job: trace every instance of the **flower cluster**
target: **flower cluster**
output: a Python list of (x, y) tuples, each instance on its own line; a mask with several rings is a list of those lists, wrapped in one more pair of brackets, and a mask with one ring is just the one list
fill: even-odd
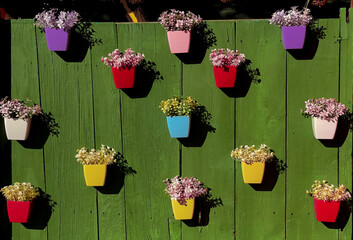
[(335, 98), (322, 98), (320, 99), (310, 99), (306, 101), (305, 102), (305, 107), (306, 107), (305, 111), (301, 110), (302, 114), (307, 117), (311, 116), (312, 117), (320, 118), (320, 119), (334, 122), (338, 121), (338, 118), (348, 113), (349, 109), (343, 104), (339, 102), (335, 102)]
[(240, 65), (241, 63), (245, 61), (245, 55), (243, 54), (239, 54), (237, 49), (236, 51), (228, 49), (226, 50), (222, 48), (220, 49), (216, 49), (212, 50), (210, 55), (209, 58), (212, 62), (213, 66), (220, 67), (232, 66), (236, 67)]
[[(31, 100), (27, 99), (27, 101), (24, 101), (16, 99), (12, 100), (8, 100), (8, 97), (6, 97), (0, 100), (0, 113), (2, 117), (6, 118), (25, 119), (32, 118), (32, 116), (42, 114), (42, 110), (40, 106), (33, 103)], [(27, 106), (31, 104), (34, 106)]]
[(291, 7), (291, 10), (287, 11), (281, 10), (279, 10), (272, 14), (272, 18), (270, 20), (270, 24), (277, 25), (281, 27), (284, 26), (307, 26), (310, 22), (312, 20), (312, 16), (310, 14), (310, 9), (306, 8), (305, 7), (302, 11), (298, 10), (296, 6), (295, 7)]
[(84, 147), (80, 149), (77, 150), (77, 155), (76, 153), (75, 158), (77, 158), (77, 161), (84, 165), (109, 165), (115, 163), (116, 163), (118, 156), (117, 152), (112, 148), (108, 146), (102, 145), (100, 149), (98, 151), (94, 149), (89, 150)]
[(108, 66), (116, 68), (131, 68), (137, 66), (142, 60), (145, 57), (144, 54), (136, 53), (132, 50), (129, 48), (125, 50), (125, 53), (120, 52), (118, 49), (114, 50), (113, 52), (108, 54), (108, 57), (103, 57), (102, 56), (101, 61)]
[(262, 145), (257, 149), (255, 149), (255, 144), (250, 147), (248, 145), (242, 146), (231, 151), (231, 156), (234, 160), (238, 160), (247, 164), (251, 164), (255, 162), (265, 162), (273, 158), (274, 154), (268, 146), (264, 144), (260, 144)]
[(327, 2), (327, 0), (313, 0), (312, 4), (311, 2), (312, 5), (320, 8), (326, 4)]
[(327, 181), (323, 180), (321, 184), (321, 182), (316, 180), (314, 184), (311, 187), (311, 189), (306, 191), (306, 193), (310, 196), (314, 197), (316, 199), (326, 201), (344, 201), (352, 197), (351, 196), (351, 195), (344, 185), (340, 185), (339, 187), (335, 187), (334, 185), (329, 185)]
[(191, 199), (192, 198), (199, 197), (208, 193), (208, 189), (197, 179), (193, 177), (187, 177), (183, 178), (179, 176), (175, 176), (174, 178), (164, 180), (164, 183), (168, 186), (165, 188), (165, 192), (169, 194), (171, 198), (171, 199), (183, 202), (183, 200)]
[(165, 114), (168, 116), (189, 116), (192, 112), (196, 110), (198, 104), (196, 100), (189, 96), (188, 97), (184, 97), (174, 96), (172, 99), (162, 100), (159, 107), (163, 112)]
[(59, 12), (57, 8), (53, 8), (47, 11), (46, 10), (42, 12), (37, 14), (34, 19), (35, 20), (34, 25), (38, 26), (42, 28), (47, 28), (62, 29), (65, 31), (67, 31), (73, 27), (79, 20), (79, 14), (75, 11), (61, 11)]
[(16, 182), (12, 185), (6, 186), (4, 187), (0, 190), (6, 199), (6, 200), (11, 201), (30, 201), (40, 195), (39, 190), (38, 188), (34, 188), (31, 184), (31, 183), (24, 182), (22, 183)]
[(189, 11), (185, 12), (174, 9), (170, 9), (170, 10), (165, 11), (159, 16), (158, 20), (162, 26), (163, 25), (167, 31), (187, 31), (191, 30), (194, 26), (201, 23), (202, 19), (199, 15), (195, 15), (195, 14)]

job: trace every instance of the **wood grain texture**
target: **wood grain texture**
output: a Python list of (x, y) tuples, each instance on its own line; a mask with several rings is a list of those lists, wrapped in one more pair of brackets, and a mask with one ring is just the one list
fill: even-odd
[[(286, 135), (286, 54), (281, 41), (281, 32), (278, 27), (269, 25), (267, 21), (238, 21), (237, 26), (237, 37), (236, 46), (239, 51), (245, 54), (246, 58), (251, 61), (250, 70), (259, 69), (261, 83), (253, 80), (245, 97), (236, 99), (236, 147), (247, 145), (254, 145), (258, 147), (262, 144), (266, 144), (275, 152), (275, 156), (281, 161), (286, 161), (286, 143), (285, 139)], [(261, 185), (255, 185), (245, 184), (242, 177), (241, 164), (236, 160), (236, 230), (237, 239), (285, 239), (285, 174), (275, 171), (274, 166), (266, 165), (265, 176)], [(242, 81), (247, 79), (238, 79)]]

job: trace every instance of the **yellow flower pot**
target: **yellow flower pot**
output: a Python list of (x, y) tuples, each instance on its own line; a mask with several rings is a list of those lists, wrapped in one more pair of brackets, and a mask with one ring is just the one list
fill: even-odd
[(84, 169), (84, 173), (86, 185), (89, 186), (104, 186), (106, 178), (107, 166), (108, 165), (83, 165)]
[(188, 220), (193, 218), (195, 203), (195, 199), (193, 198), (191, 199), (187, 199), (185, 205), (183, 202), (183, 205), (181, 204), (176, 200), (171, 199), (174, 216), (174, 218), (177, 220)]
[(261, 162), (256, 162), (251, 164), (247, 164), (243, 162), (242, 163), (242, 172), (244, 183), (253, 184), (261, 184), (262, 182), (265, 170), (265, 163)]

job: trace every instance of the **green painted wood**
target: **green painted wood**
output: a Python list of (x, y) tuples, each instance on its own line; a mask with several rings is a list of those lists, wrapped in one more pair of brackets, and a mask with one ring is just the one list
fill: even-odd
[(93, 101), (92, 79), (91, 70), (91, 56), (89, 50), (82, 62), (75, 62), (65, 61), (66, 57), (72, 57), (74, 53), (59, 53), (47, 51), (46, 39), (44, 33), (38, 32), (37, 36), (38, 42), (39, 67), (43, 108), (52, 113), (60, 128), (60, 132), (58, 136), (50, 136), (47, 141), (44, 148), (44, 156), (46, 171), (46, 191), (51, 195), (53, 200), (57, 203), (48, 225), (48, 233), (49, 238), (58, 239), (98, 239), (97, 207), (96, 202), (96, 190), (92, 187), (87, 187), (85, 184), (82, 165), (77, 162), (75, 158), (76, 150), (84, 146), (88, 148), (93, 148), (95, 143), (94, 134)]
[[(170, 200), (163, 190), (165, 186), (162, 180), (179, 174), (179, 145), (176, 139), (171, 139), (166, 126), (166, 117), (158, 108), (160, 101), (171, 97), (176, 94), (180, 94), (181, 78), (181, 65), (176, 57), (170, 53), (165, 31), (158, 23), (142, 23), (140, 24), (118, 24), (118, 48), (123, 51), (128, 48), (145, 54), (146, 61), (154, 62), (163, 79), (153, 83), (151, 90), (146, 97), (140, 97), (146, 94), (139, 94), (137, 89), (132, 90), (129, 95), (121, 90), (121, 110), (123, 141), (123, 152), (130, 165), (137, 173), (133, 176), (128, 176), (125, 180), (125, 198), (127, 239), (169, 239), (168, 224), (168, 218), (173, 218)], [(149, 81), (143, 75), (138, 81)]]
[[(120, 95), (113, 82), (111, 68), (104, 65), (101, 61), (101, 57), (106, 56), (115, 49), (117, 48), (117, 33), (116, 24), (112, 23), (101, 23), (92, 25), (96, 31), (95, 35), (102, 40), (102, 44), (94, 46), (91, 51), (92, 53), (92, 66), (94, 109), (96, 139), (96, 147), (99, 148), (101, 144), (107, 145), (112, 147), (117, 151), (122, 153), (121, 127), (120, 110)], [(117, 171), (110, 171), (107, 182), (106, 187), (102, 188), (98, 191), (99, 232), (99, 239), (125, 239), (125, 208), (124, 204), (125, 200), (123, 181), (124, 180)]]
[[(191, 139), (182, 145), (182, 173), (183, 177), (188, 177), (193, 176), (197, 178), (211, 189), (212, 199), (220, 198), (223, 204), (212, 208), (208, 206), (203, 207), (207, 209), (201, 217), (202, 226), (192, 227), (188, 226), (187, 222), (183, 222), (182, 233), (183, 239), (234, 239), (233, 229), (234, 225), (234, 163), (230, 158), (230, 152), (234, 146), (234, 99), (228, 96), (215, 86), (212, 63), (209, 59), (209, 55), (212, 49), (217, 48), (235, 48), (235, 23), (231, 21), (224, 22), (208, 21), (208, 26), (216, 36), (217, 40), (216, 45), (212, 46), (206, 53), (201, 64), (183, 64), (183, 95), (194, 97), (200, 105), (205, 106), (212, 117), (210, 124), (215, 130), (215, 132), (207, 132), (206, 126), (201, 126), (202, 129), (195, 135), (192, 131), (196, 129), (191, 129)], [(193, 127), (199, 124), (199, 122), (191, 126)]]
[[(39, 104), (40, 104), (40, 96), (38, 72), (35, 29), (32, 20), (11, 20), (11, 52), (12, 56), (11, 63), (11, 99), (15, 98), (24, 99), (28, 98)], [(39, 187), (45, 190), (45, 177), (43, 161), (43, 149), (33, 149), (27, 146), (22, 145), (20, 141), (12, 141), (12, 182), (29, 182), (36, 187)], [(13, 239), (46, 239), (46, 231), (32, 231), (32, 225), (27, 228), (20, 224), (12, 224), (13, 229), (12, 234)], [(31, 131), (29, 137), (38, 133)]]
[(337, 100), (339, 96), (339, 43), (337, 39), (339, 35), (339, 19), (334, 19), (326, 20), (324, 19), (319, 21), (319, 25), (325, 28), (326, 38), (319, 41), (319, 45), (315, 57), (311, 60), (297, 60), (287, 53), (288, 108), (287, 117), (288, 131), (287, 138), (288, 148), (287, 158), (288, 162), (287, 177), (287, 240), (308, 238), (313, 239), (338, 239), (338, 230), (332, 229), (317, 221), (314, 214), (313, 199), (306, 195), (304, 191), (308, 190), (315, 180), (327, 180), (331, 183), (336, 185), (338, 182), (338, 149), (334, 147), (326, 147), (320, 141), (315, 139), (312, 132), (311, 120), (301, 116), (300, 109), (304, 109), (305, 105), (304, 101), (311, 98), (328, 97), (335, 97)]
[[(245, 55), (247, 59), (251, 61), (250, 69), (255, 71), (258, 67), (261, 83), (252, 82), (245, 97), (236, 99), (236, 148), (242, 145), (257, 146), (265, 144), (275, 151), (275, 156), (281, 161), (286, 161), (286, 82), (286, 54), (281, 41), (281, 30), (275, 26), (269, 25), (267, 21), (238, 21), (237, 26), (237, 49)], [(237, 239), (285, 239), (285, 174), (280, 173), (267, 165), (262, 186), (243, 183), (241, 166), (240, 162), (236, 161), (236, 203), (236, 233)], [(241, 81), (246, 79), (238, 79)]]

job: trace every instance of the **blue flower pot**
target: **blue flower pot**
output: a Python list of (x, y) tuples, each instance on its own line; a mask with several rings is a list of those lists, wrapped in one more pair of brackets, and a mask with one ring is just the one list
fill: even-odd
[(190, 125), (191, 119), (190, 121), (190, 116), (175, 116), (171, 117), (167, 116), (167, 122), (169, 131), (172, 138), (187, 138), (189, 135), (190, 129)]

